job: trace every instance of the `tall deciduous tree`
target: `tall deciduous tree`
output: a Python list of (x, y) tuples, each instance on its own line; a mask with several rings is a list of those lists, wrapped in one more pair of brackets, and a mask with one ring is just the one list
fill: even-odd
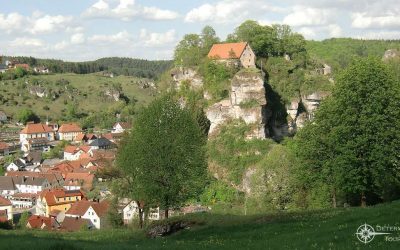
[(168, 212), (170, 208), (178, 207), (191, 198), (196, 197), (203, 189), (205, 185), (207, 164), (206, 166), (205, 148), (206, 138), (204, 134), (189, 109), (183, 107), (170, 95), (165, 95), (155, 100), (138, 115), (129, 137), (118, 154), (117, 163), (129, 177), (132, 193), (135, 199), (144, 201), (148, 207), (157, 206), (165, 210), (165, 216), (168, 217)]
[(337, 193), (340, 192), (346, 195), (358, 195), (362, 207), (372, 201), (372, 197), (376, 196), (385, 201), (396, 197), (391, 196), (394, 188), (399, 186), (400, 177), (398, 169), (399, 159), (398, 155), (400, 144), (400, 111), (399, 107), (400, 101), (400, 93), (391, 72), (379, 59), (369, 58), (358, 61), (344, 71), (339, 79), (331, 97), (324, 101), (316, 115), (315, 121), (307, 126), (298, 134), (299, 152), (304, 164), (303, 173), (311, 183), (323, 183), (329, 186), (334, 207)]

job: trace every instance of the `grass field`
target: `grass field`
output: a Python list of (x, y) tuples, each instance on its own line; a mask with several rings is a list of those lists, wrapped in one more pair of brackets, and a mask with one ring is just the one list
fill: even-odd
[[(32, 76), (28, 76), (21, 79), (0, 81), (0, 93), (3, 99), (8, 99), (8, 101), (2, 105), (0, 109), (5, 111), (9, 116), (13, 116), (20, 108), (30, 108), (37, 114), (43, 118), (49, 117), (56, 120), (63, 119), (63, 113), (66, 108), (66, 103), (77, 103), (78, 112), (90, 113), (102, 110), (107, 110), (114, 105), (120, 105), (118, 102), (106, 100), (100, 95), (106, 88), (114, 83), (121, 83), (122, 91), (130, 100), (136, 99), (139, 105), (148, 103), (152, 100), (155, 90), (150, 88), (142, 89), (137, 83), (139, 79), (134, 77), (124, 76), (119, 76), (112, 78), (102, 76), (96, 73), (92, 74), (78, 74), (68, 73), (66, 74), (56, 74)], [(63, 93), (57, 99), (53, 100), (50, 98), (41, 98), (30, 94), (25, 86), (25, 82), (31, 83), (34, 79), (38, 80), (47, 89), (63, 89), (55, 83), (61, 79), (69, 80), (69, 85), (75, 89), (77, 93), (73, 93), (73, 99), (69, 98), (67, 94)]]
[[(0, 249), (94, 249), (98, 250), (105, 249), (400, 249), (400, 241), (394, 242), (385, 242), (385, 236), (379, 235), (370, 243), (365, 244), (358, 241), (355, 234), (358, 227), (365, 223), (375, 226), (382, 225), (400, 226), (400, 200), (392, 203), (365, 208), (353, 208), (303, 212), (248, 216), (243, 216), (208, 214), (200, 214), (182, 217), (183, 219), (197, 222), (197, 225), (168, 237), (153, 239), (146, 238), (144, 232), (130, 229), (67, 233), (53, 233), (38, 231), (0, 231)], [(400, 237), (400, 231), (392, 232), (391, 236)]]

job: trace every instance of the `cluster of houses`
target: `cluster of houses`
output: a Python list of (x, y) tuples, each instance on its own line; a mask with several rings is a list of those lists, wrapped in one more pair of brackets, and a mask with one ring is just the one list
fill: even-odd
[[(1, 61), (0, 59), (0, 73), (3, 73), (9, 70), (12, 70), (17, 68), (21, 68), (27, 71), (31, 71), (31, 66), (30, 68), (29, 64), (23, 63), (18, 63), (17, 61), (11, 60), (5, 60), (3, 64)], [(37, 66), (32, 69), (33, 71), (34, 72), (38, 74), (46, 74), (50, 73), (49, 69), (47, 67), (43, 66)]]
[[(97, 172), (112, 165), (115, 157), (119, 141), (130, 126), (129, 123), (117, 122), (109, 134), (98, 134), (84, 133), (80, 126), (74, 123), (66, 123), (61, 125), (46, 123), (29, 123), (20, 131), (20, 145), (24, 155), (6, 166), (5, 176), (0, 176), (0, 221), (11, 220), (15, 212), (30, 211), (32, 215), (28, 221), (27, 228), (33, 228), (72, 231), (79, 230), (85, 227), (99, 229), (104, 225), (106, 216), (109, 206), (106, 195), (102, 196), (102, 200), (92, 201), (88, 200), (87, 195), (94, 187), (95, 182), (105, 181), (96, 176)], [(131, 200), (123, 199), (119, 205), (122, 218), (126, 223), (130, 223), (137, 212), (137, 204)], [(63, 150), (63, 158), (43, 159), (43, 153), (62, 141), (67, 141), (68, 145)], [(158, 214), (151, 214), (151, 218), (160, 218)]]

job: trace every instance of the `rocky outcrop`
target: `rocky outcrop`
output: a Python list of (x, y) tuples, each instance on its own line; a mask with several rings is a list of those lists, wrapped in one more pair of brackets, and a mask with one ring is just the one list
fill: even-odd
[(106, 97), (110, 97), (108, 98), (112, 99), (117, 102), (118, 101), (119, 101), (121, 96), (121, 92), (119, 90), (113, 89), (106, 89), (104, 93)]
[(384, 61), (396, 58), (400, 58), (400, 51), (396, 49), (390, 49), (386, 51), (385, 52), (383, 58)]
[(261, 72), (243, 70), (237, 73), (232, 79), (231, 84), (230, 98), (226, 99), (214, 104), (206, 110), (206, 114), (211, 124), (209, 132), (210, 135), (217, 132), (217, 127), (230, 120), (237, 119), (242, 119), (247, 124), (252, 126), (252, 130), (247, 136), (247, 138), (266, 138), (265, 127), (264, 110), (267, 103), (266, 101), (265, 94), (264, 81)]
[(178, 67), (180, 68), (175, 68), (171, 70), (171, 76), (174, 80), (176, 89), (178, 89), (181, 87), (182, 83), (187, 82), (191, 88), (195, 89), (197, 90), (202, 88), (203, 86), (203, 78), (199, 75), (195, 69), (190, 68)]
[(48, 97), (48, 90), (47, 92), (46, 88), (39, 86), (31, 86), (27, 88), (29, 89), (28, 90), (31, 95), (33, 95), (37, 96), (41, 98), (46, 97)]
[(305, 122), (312, 120), (316, 111), (320, 105), (321, 101), (330, 94), (326, 92), (315, 92), (307, 95), (302, 95), (301, 98), (296, 98), (291, 101), (290, 105), (287, 105), (286, 108), (288, 116), (288, 130), (289, 134), (293, 134), (300, 128), (304, 127)]

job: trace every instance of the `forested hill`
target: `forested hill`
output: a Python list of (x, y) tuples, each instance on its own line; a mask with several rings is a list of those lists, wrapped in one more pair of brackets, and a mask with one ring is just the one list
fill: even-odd
[(306, 49), (311, 57), (319, 59), (332, 66), (336, 72), (346, 68), (351, 63), (354, 58), (371, 56), (378, 57), (382, 57), (387, 49), (396, 49), (400, 50), (400, 40), (366, 40), (346, 38), (332, 38), (321, 41), (306, 41)]
[(141, 59), (125, 58), (114, 57), (98, 59), (94, 61), (80, 62), (68, 62), (60, 60), (50, 59), (40, 59), (32, 57), (11, 57), (3, 56), (3, 61), (5, 57), (10, 60), (13, 60), (19, 63), (28, 63), (31, 67), (38, 66), (47, 66), (52, 73), (73, 73), (82, 74), (93, 73), (103, 71), (108, 71), (118, 75), (133, 76), (143, 78), (155, 79), (169, 68), (171, 67), (173, 61), (153, 61)]

